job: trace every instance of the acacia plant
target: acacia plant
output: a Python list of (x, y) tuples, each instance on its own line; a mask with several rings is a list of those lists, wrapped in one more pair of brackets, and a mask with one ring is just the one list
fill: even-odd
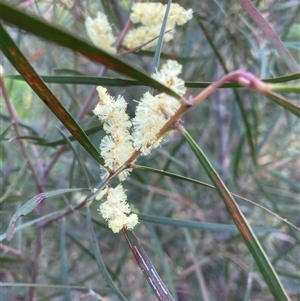
[(117, 1), (17, 1), (14, 6), (1, 2), (1, 48), (4, 55), (0, 80), (2, 96), (2, 188), (1, 205), (3, 214), (2, 225), (2, 300), (24, 298), (28, 300), (152, 300), (152, 295), (160, 300), (297, 300), (298, 293), (299, 209), (297, 202), (299, 187), (299, 153), (298, 144), (300, 108), (295, 97), (299, 91), (299, 68), (295, 59), (300, 52), (294, 37), (299, 28), (292, 0), (285, 3), (257, 1), (256, 6), (249, 0), (235, 2), (183, 1), (176, 3)]

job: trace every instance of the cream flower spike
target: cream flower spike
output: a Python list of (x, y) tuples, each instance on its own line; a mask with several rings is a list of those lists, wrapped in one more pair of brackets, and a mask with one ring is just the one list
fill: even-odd
[[(132, 6), (132, 12), (130, 18), (133, 23), (140, 23), (146, 26), (153, 25), (161, 25), (164, 17), (167, 6), (160, 3), (154, 2), (152, 3), (146, 2), (142, 3), (137, 3)], [(167, 22), (167, 25), (174, 27), (176, 25), (183, 25), (192, 18), (193, 10), (191, 9), (186, 10), (177, 3), (172, 3), (171, 5)]]
[[(137, 28), (131, 29), (125, 37), (124, 40), (124, 44), (127, 49), (129, 49), (134, 48), (146, 43), (155, 38), (159, 36), (161, 25), (152, 25), (148, 26), (141, 26)], [(172, 40), (174, 37), (175, 32), (172, 27), (167, 27), (166, 29), (167, 33), (164, 34), (164, 39), (163, 37), (164, 42), (168, 42)], [(146, 49), (156, 45), (157, 43), (157, 39), (156, 39), (144, 46), (143, 49)], [(172, 30), (170, 31), (167, 30)]]
[(130, 215), (130, 209), (128, 203), (126, 202), (127, 198), (123, 187), (120, 183), (116, 188), (105, 188), (102, 197), (107, 199), (100, 206), (98, 210), (102, 216), (108, 223), (109, 228), (111, 228), (114, 233), (118, 233), (123, 227), (127, 229), (131, 230), (135, 227), (138, 222), (138, 218), (136, 214), (132, 213)]
[[(168, 120), (177, 110), (180, 106), (180, 102), (176, 99), (164, 93), (157, 94), (155, 97), (148, 92), (146, 92), (139, 103), (136, 109), (136, 115), (132, 122), (134, 127), (133, 135), (134, 148), (141, 151), (143, 155), (148, 155), (151, 151), (151, 149), (158, 147), (163, 139), (163, 137), (157, 138), (158, 133)], [(181, 96), (184, 96), (186, 90), (183, 80), (177, 77), (182, 71), (182, 66), (175, 61), (169, 60), (162, 66), (161, 70), (151, 76), (176, 92)]]
[[(132, 143), (132, 137), (129, 132), (132, 124), (126, 112), (127, 103), (123, 97), (119, 96), (116, 100), (111, 96), (108, 93), (106, 88), (99, 86), (97, 89), (100, 100), (93, 112), (104, 124), (104, 131), (108, 134), (101, 140), (100, 147), (100, 152), (105, 162), (105, 166), (112, 170), (115, 170), (121, 166), (130, 156), (134, 151)], [(132, 169), (126, 169), (118, 175), (120, 181), (124, 181)]]
[(167, 60), (167, 61), (162, 67), (160, 71), (158, 71), (152, 75), (153, 78), (165, 85), (176, 92), (181, 96), (183, 96), (186, 92), (186, 90), (183, 79), (178, 78), (178, 76), (182, 71), (182, 67), (177, 61), (173, 60)]
[[(137, 3), (132, 6), (132, 13), (130, 14), (130, 18), (133, 23), (141, 23), (141, 26), (130, 30), (125, 37), (124, 42), (124, 46), (127, 48), (134, 48), (139, 46), (145, 43), (158, 36), (160, 32), (161, 27), (167, 6), (160, 3), (153, 2), (153, 3), (145, 2), (147, 3)], [(175, 30), (175, 26), (184, 24), (192, 18), (193, 13), (192, 9), (186, 10), (178, 4), (172, 2), (170, 9), (166, 26), (167, 33), (165, 33), (163, 38), (164, 42), (168, 42), (174, 38)], [(142, 47), (146, 49), (156, 45), (157, 43), (157, 39)]]
[[(174, 114), (180, 106), (180, 102), (176, 99), (164, 93), (161, 93), (154, 96), (150, 93), (146, 92), (141, 99), (136, 108), (135, 118), (131, 121), (126, 111), (127, 103), (123, 97), (119, 96), (116, 99), (109, 94), (106, 88), (99, 86), (97, 89), (100, 99), (93, 112), (104, 124), (103, 128), (108, 135), (104, 136), (100, 143), (100, 152), (105, 163), (105, 167), (111, 171), (116, 171), (119, 167), (123, 166), (136, 150), (143, 155), (147, 155), (155, 148), (159, 146), (163, 138), (158, 136), (160, 131), (166, 123)], [(115, 188), (106, 187), (95, 197), (98, 200), (103, 198), (107, 200), (103, 202), (98, 209), (114, 233), (118, 233), (124, 227), (129, 230), (133, 229), (138, 222), (138, 218), (136, 214), (131, 214), (129, 206), (126, 201), (127, 197), (121, 183)], [(182, 66), (175, 61), (169, 60), (162, 66), (161, 70), (152, 75), (156, 79), (182, 96), (185, 92), (184, 81), (177, 77), (182, 72)], [(118, 175), (120, 181), (124, 181), (132, 169), (126, 169)], [(101, 166), (101, 172), (106, 171)], [(132, 136), (130, 133), (133, 124)], [(110, 174), (106, 173), (105, 178)]]
[(100, 12), (97, 13), (97, 18), (93, 19), (91, 17), (87, 17), (86, 22), (85, 20), (85, 25), (87, 32), (88, 35), (94, 44), (98, 47), (110, 53), (114, 54), (117, 52), (116, 47), (112, 45), (115, 44), (116, 40), (113, 34), (112, 28), (110, 24), (107, 19), (106, 15)]

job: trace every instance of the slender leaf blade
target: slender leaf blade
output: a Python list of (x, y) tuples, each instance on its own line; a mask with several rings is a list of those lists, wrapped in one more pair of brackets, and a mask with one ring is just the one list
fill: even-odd
[[(207, 223), (200, 222), (187, 220), (182, 220), (171, 218), (161, 217), (142, 214), (137, 214), (140, 220), (153, 223), (184, 228), (188, 229), (215, 232), (219, 232), (238, 233), (238, 228), (234, 225), (227, 224)], [(252, 230), (257, 233), (263, 233), (278, 232), (277, 229), (261, 227), (253, 227)]]
[(22, 205), (15, 213), (12, 217), (6, 232), (6, 237), (9, 241), (12, 239), (14, 232), (15, 225), (17, 221), (21, 216), (25, 216), (26, 215), (32, 211), (43, 201), (48, 198), (63, 194), (70, 192), (77, 192), (79, 191), (90, 190), (86, 188), (69, 188), (67, 189), (62, 189), (41, 193), (35, 196)]
[(281, 106), (285, 109), (289, 111), (299, 118), (300, 118), (300, 107), (289, 100), (278, 94), (273, 92), (271, 93), (269, 92), (268, 94), (267, 92), (262, 94), (277, 104)]
[[(146, 86), (148, 85), (138, 80), (134, 80), (119, 78), (93, 77), (95, 76), (58, 76), (40, 75), (43, 81), (47, 83), (62, 84), (94, 85), (113, 86), (121, 87), (125, 86)], [(262, 79), (263, 82), (270, 83), (283, 83), (292, 81), (300, 79), (300, 73), (279, 77)], [(185, 86), (189, 88), (205, 88), (212, 84), (211, 82), (199, 82), (185, 81)], [(243, 88), (242, 86), (235, 83), (225, 83), (219, 87), (222, 88)], [(8, 74), (4, 76), (9, 79), (16, 80), (24, 80), (23, 76), (17, 75)], [(295, 87), (291, 87), (293, 92), (295, 90), (298, 91), (297, 86)], [(289, 93), (289, 90), (285, 91)], [(276, 86), (273, 87), (276, 89)]]
[[(15, 226), (14, 233), (15, 233), (26, 228), (38, 223), (42, 221), (55, 215), (60, 214), (64, 212), (62, 209), (61, 211), (51, 212), (50, 214), (44, 215), (36, 219), (31, 220), (25, 223), (21, 224), (16, 227)], [(4, 233), (0, 235), (0, 241), (2, 241), (7, 238), (7, 233)]]
[(190, 135), (189, 133), (182, 128), (181, 132), (195, 154), (198, 160), (204, 168), (212, 182), (216, 187), (228, 210), (241, 234), (248, 248), (256, 262), (258, 267), (262, 274), (273, 296), (276, 301), (285, 301), (290, 300), (283, 286), (267, 255), (266, 255), (257, 238), (237, 204), (229, 191), (218, 174), (213, 167), (203, 152)]

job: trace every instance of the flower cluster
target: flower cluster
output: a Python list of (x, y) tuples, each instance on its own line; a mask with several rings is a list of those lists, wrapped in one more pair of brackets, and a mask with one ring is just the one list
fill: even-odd
[[(130, 158), (136, 152), (146, 156), (152, 149), (158, 147), (163, 138), (160, 132), (166, 123), (180, 107), (180, 102), (167, 94), (161, 93), (154, 96), (148, 92), (144, 94), (136, 108), (135, 118), (131, 121), (126, 111), (127, 103), (121, 95), (116, 98), (109, 95), (106, 88), (100, 86), (96, 88), (100, 99), (93, 112), (103, 124), (103, 128), (106, 133), (100, 144), (100, 152), (105, 164), (102, 170), (114, 172), (128, 161), (133, 162)], [(160, 3), (150, 3), (137, 3), (133, 5), (130, 17), (133, 23), (141, 23), (140, 27), (130, 30), (123, 41), (126, 48), (132, 48), (145, 44), (159, 35), (161, 27), (167, 6)], [(99, 210), (104, 219), (108, 221), (108, 225), (115, 234), (123, 228), (132, 229), (138, 222), (137, 214), (130, 214), (129, 206), (126, 201), (126, 195), (121, 184), (114, 188), (106, 188), (99, 193), (96, 199), (107, 198), (100, 206)], [(103, 13), (98, 12), (97, 18), (93, 19), (89, 17), (85, 20), (85, 24), (88, 35), (94, 44), (106, 51), (114, 54), (118, 51), (114, 45), (116, 41), (111, 26)], [(185, 95), (184, 81), (178, 78), (183, 68), (176, 61), (168, 60), (161, 69), (151, 76), (181, 96)], [(192, 18), (193, 11), (190, 9), (186, 10), (178, 4), (171, 4), (166, 26), (167, 33), (163, 35), (165, 43), (173, 38), (175, 25), (183, 25)], [(124, 181), (132, 169), (126, 169), (117, 175), (120, 181)], [(156, 44), (155, 41), (146, 45), (149, 47)]]
[(177, 61), (173, 60), (168, 60), (162, 67), (160, 71), (158, 71), (152, 75), (153, 78), (173, 90), (182, 97), (186, 92), (185, 84), (182, 79), (178, 78), (178, 76), (182, 71), (182, 67)]
[[(180, 104), (178, 100), (164, 93), (161, 93), (154, 96), (147, 92), (146, 92), (136, 108), (136, 115), (133, 121), (134, 129), (132, 134), (135, 148), (141, 151), (144, 156), (150, 153), (151, 149), (156, 148), (162, 141), (163, 137), (158, 138), (157, 135), (164, 125), (175, 112), (179, 108)], [(162, 67), (161, 71), (158, 71), (151, 76), (172, 89), (182, 97), (185, 93), (186, 89), (183, 80), (176, 77), (182, 72), (182, 66), (175, 61), (169, 59)]]
[[(163, 138), (158, 136), (159, 132), (180, 106), (180, 102), (176, 99), (164, 93), (161, 93), (154, 96), (150, 93), (146, 92), (136, 107), (135, 118), (131, 121), (126, 111), (127, 104), (123, 97), (119, 96), (115, 99), (109, 95), (106, 88), (99, 86), (97, 89), (99, 96), (99, 101), (93, 112), (99, 119), (104, 124), (103, 129), (107, 134), (102, 140), (100, 144), (100, 152), (105, 162), (105, 167), (114, 172), (127, 161), (135, 151), (139, 151), (144, 155), (149, 154), (152, 149), (158, 147)], [(104, 219), (108, 220), (108, 225), (114, 232), (118, 232), (123, 226), (131, 230), (138, 221), (136, 214), (130, 214), (129, 206), (126, 202), (126, 196), (121, 184), (115, 188), (107, 188), (100, 192), (97, 198), (98, 200), (107, 195), (107, 201), (100, 205), (100, 212)], [(186, 90), (184, 85), (184, 81), (178, 78), (182, 70), (182, 66), (175, 61), (169, 60), (162, 66), (161, 70), (153, 74), (152, 77), (159, 81), (183, 97)], [(132, 169), (126, 169), (118, 175), (120, 181), (124, 181)]]
[[(136, 24), (141, 23), (142, 25), (136, 28), (129, 31), (124, 40), (124, 46), (129, 49), (139, 46), (150, 41), (158, 36), (160, 32), (161, 27), (167, 6), (160, 3), (150, 3), (137, 3), (132, 6), (132, 12), (130, 16), (131, 21)], [(167, 33), (164, 36), (164, 41), (167, 42), (173, 39), (175, 32), (175, 26), (184, 24), (192, 18), (193, 11), (190, 9), (186, 10), (177, 3), (172, 3), (170, 9), (167, 21), (166, 28)], [(143, 47), (143, 49), (146, 49), (156, 45), (157, 41), (158, 40), (154, 40)]]
[(132, 213), (130, 215), (130, 209), (128, 204), (126, 201), (127, 197), (123, 188), (120, 183), (116, 188), (106, 188), (100, 193), (100, 198), (104, 197), (107, 199), (100, 206), (98, 210), (100, 212), (104, 219), (108, 221), (108, 225), (114, 233), (118, 233), (123, 227), (129, 230), (131, 230), (135, 227), (138, 222), (138, 218), (136, 214)]
[(110, 24), (107, 19), (106, 15), (100, 12), (97, 13), (97, 18), (93, 19), (91, 17), (87, 17), (86, 22), (85, 20), (85, 25), (87, 32), (88, 35), (94, 44), (98, 47), (108, 52), (115, 54), (116, 52), (116, 47), (113, 46), (116, 40), (113, 34), (111, 25)]
[[(153, 2), (151, 3), (148, 2), (144, 3), (137, 3), (132, 6), (132, 12), (129, 17), (134, 24), (141, 23), (139, 27), (130, 30), (124, 38), (124, 46), (128, 49), (134, 48), (147, 43), (143, 48), (146, 49), (156, 45), (157, 41), (156, 37), (158, 37), (166, 10), (167, 6), (160, 3)], [(94, 44), (106, 51), (115, 54), (117, 49), (114, 45), (116, 40), (113, 34), (112, 28), (106, 17), (103, 13), (99, 12), (97, 14), (97, 18), (93, 19), (91, 17), (87, 17), (85, 24), (88, 35)], [(192, 18), (193, 11), (190, 9), (186, 10), (177, 3), (172, 3), (170, 9), (166, 26), (166, 32), (164, 35), (164, 42), (168, 42), (174, 38), (175, 30), (174, 31), (176, 25), (183, 25)], [(152, 40), (153, 38), (155, 40), (149, 43), (148, 42)]]
[[(92, 112), (98, 116), (99, 120), (104, 124), (104, 131), (108, 134), (101, 140), (100, 147), (101, 155), (105, 162), (106, 167), (112, 170), (115, 170), (123, 164), (130, 156), (134, 150), (132, 144), (132, 138), (129, 131), (132, 124), (126, 112), (127, 102), (120, 95), (116, 100), (108, 94), (106, 89), (100, 86), (97, 89), (100, 101)], [(127, 169), (119, 174), (119, 180), (125, 180), (130, 170)]]

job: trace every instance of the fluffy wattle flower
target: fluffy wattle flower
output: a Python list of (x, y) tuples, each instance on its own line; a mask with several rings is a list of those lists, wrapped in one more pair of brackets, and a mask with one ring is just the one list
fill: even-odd
[(100, 206), (98, 210), (101, 214), (104, 219), (108, 221), (108, 225), (114, 233), (118, 233), (123, 227), (130, 230), (134, 228), (138, 222), (138, 218), (136, 214), (132, 213), (130, 215), (130, 209), (128, 203), (126, 202), (127, 198), (123, 187), (120, 183), (116, 188), (105, 188), (101, 196), (106, 199)]
[(181, 96), (183, 96), (186, 92), (186, 90), (183, 79), (178, 78), (178, 76), (182, 71), (182, 67), (177, 61), (173, 60), (167, 60), (167, 62), (162, 66), (161, 70), (156, 72), (157, 73), (152, 74), (152, 77), (166, 86), (173, 90)]
[[(166, 123), (174, 114), (180, 106), (180, 102), (176, 99), (164, 93), (161, 93), (154, 96), (148, 92), (145, 93), (136, 108), (135, 118), (131, 121), (126, 112), (127, 104), (123, 97), (119, 96), (116, 99), (107, 93), (107, 89), (98, 86), (97, 90), (99, 94), (99, 102), (93, 111), (104, 124), (103, 128), (108, 135), (104, 136), (100, 144), (100, 151), (105, 163), (105, 167), (113, 171), (124, 165), (135, 151), (139, 151), (144, 155), (149, 154), (153, 148), (158, 147), (163, 138), (161, 132)], [(127, 197), (121, 184), (114, 188), (106, 188), (97, 194), (96, 199), (105, 199), (98, 209), (103, 217), (108, 223), (109, 228), (115, 233), (119, 232), (122, 228), (133, 229), (138, 222), (138, 218), (136, 214), (130, 213), (130, 208), (126, 201)], [(156, 79), (182, 96), (185, 92), (184, 81), (177, 77), (182, 72), (182, 67), (177, 62), (169, 60), (162, 66), (161, 70), (152, 75)], [(125, 180), (131, 170), (127, 168), (118, 175), (121, 182)], [(129, 133), (133, 124), (132, 135)], [(102, 172), (106, 170), (101, 167)]]
[[(110, 96), (105, 88), (99, 86), (97, 89), (100, 100), (93, 112), (104, 124), (103, 128), (108, 135), (103, 138), (100, 144), (100, 152), (105, 162), (105, 166), (112, 170), (115, 170), (125, 163), (126, 161), (134, 151), (132, 143), (132, 137), (129, 131), (132, 124), (125, 110), (126, 110), (127, 104), (123, 97), (119, 96), (116, 100), (111, 96)], [(130, 169), (128, 169), (118, 174), (120, 181), (125, 180), (129, 173)]]
[(97, 13), (97, 18), (93, 19), (91, 17), (87, 17), (86, 22), (85, 20), (85, 25), (87, 32), (88, 35), (94, 44), (98, 47), (110, 53), (116, 54), (116, 49), (113, 45), (113, 43), (114, 45), (116, 40), (113, 34), (111, 25), (110, 24), (107, 19), (106, 15), (100, 12)]
[(150, 153), (151, 149), (158, 147), (161, 142), (163, 138), (157, 136), (162, 128), (168, 120), (173, 114), (180, 105), (177, 100), (163, 93), (155, 96), (152, 95), (148, 92), (146, 92), (136, 108), (136, 115), (133, 121), (134, 130), (132, 135), (134, 142), (134, 148), (141, 151), (144, 156)]
[[(124, 40), (124, 46), (129, 49), (130, 48), (134, 48), (146, 43), (155, 38), (159, 35), (161, 27), (167, 6), (160, 3), (152, 3), (146, 2), (144, 3), (137, 3), (132, 6), (132, 13), (130, 14), (130, 18), (133, 23), (141, 23), (142, 25), (136, 28), (129, 31)], [(165, 43), (173, 39), (175, 32), (175, 26), (184, 24), (192, 18), (193, 11), (190, 9), (186, 10), (178, 4), (172, 3), (170, 9), (167, 21), (166, 28), (167, 33), (165, 33), (163, 39)], [(157, 38), (143, 47), (143, 49), (146, 49), (156, 45), (157, 43)]]
[[(164, 93), (161, 93), (154, 96), (147, 92), (146, 92), (136, 108), (136, 115), (132, 122), (134, 127), (133, 135), (134, 144), (134, 148), (141, 151), (144, 156), (150, 153), (151, 149), (156, 148), (162, 142), (162, 137), (157, 136), (164, 125), (174, 114), (180, 106), (180, 104), (178, 100)], [(161, 70), (151, 76), (176, 92), (181, 96), (184, 95), (186, 90), (184, 85), (184, 81), (178, 77), (182, 70), (182, 66), (175, 61), (169, 60), (162, 66)]]
[[(130, 18), (133, 23), (140, 23), (146, 26), (155, 25), (161, 25), (164, 17), (167, 6), (160, 3), (152, 2), (154, 3), (147, 2), (142, 3), (137, 3), (132, 6), (132, 12)], [(192, 18), (193, 11), (190, 9), (186, 10), (177, 3), (172, 3), (170, 9), (167, 22), (167, 25), (174, 27), (176, 25), (183, 25)]]
[[(158, 37), (160, 33), (161, 25), (152, 25), (148, 26), (141, 26), (130, 30), (126, 36), (125, 36), (123, 44), (127, 49), (131, 49), (142, 45), (146, 43), (148, 44), (144, 46), (143, 45), (142, 49), (147, 49), (153, 46), (156, 46), (157, 42), (157, 37)], [(168, 42), (174, 38), (175, 30), (173, 30), (173, 27), (167, 27), (165, 31), (169, 31), (164, 34), (163, 40), (164, 42)], [(152, 39), (156, 39), (152, 41), (151, 42)]]

